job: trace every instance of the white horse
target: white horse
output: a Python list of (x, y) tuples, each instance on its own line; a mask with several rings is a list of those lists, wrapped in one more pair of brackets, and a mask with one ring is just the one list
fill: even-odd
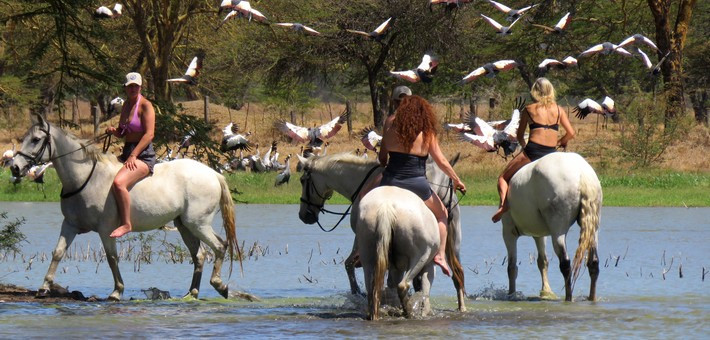
[[(39, 116), (39, 121), (30, 128), (22, 142), (21, 151), (15, 156), (12, 171), (15, 176), (24, 175), (33, 163), (52, 161), (63, 187), (60, 205), (64, 217), (59, 238), (47, 273), (37, 295), (43, 297), (49, 294), (58, 264), (77, 234), (94, 231), (99, 233), (115, 283), (113, 292), (109, 296), (109, 300), (120, 300), (124, 286), (119, 270), (116, 240), (108, 236), (119, 224), (117, 208), (111, 189), (113, 179), (122, 165), (112, 156), (102, 155), (100, 151), (49, 123)], [(200, 245), (202, 241), (212, 249), (215, 255), (215, 261), (210, 283), (224, 297), (228, 297), (228, 288), (221, 280), (221, 267), (226, 251), (232, 256), (235, 248), (238, 252), (232, 199), (225, 178), (203, 164), (192, 160), (182, 159), (156, 165), (153, 175), (138, 182), (131, 190), (131, 220), (134, 231), (141, 232), (155, 229), (172, 220), (179, 231), (191, 255), (194, 265), (192, 282), (187, 295), (198, 296), (204, 260)], [(213, 232), (211, 223), (218, 209), (221, 210), (226, 236), (226, 242)]]
[(439, 250), (440, 240), (436, 218), (419, 197), (410, 191), (392, 186), (383, 186), (374, 189), (364, 196), (359, 202), (355, 225), (358, 247), (363, 268), (368, 299), (368, 319), (376, 321), (379, 317), (380, 293), (384, 287), (385, 272), (389, 271), (389, 288), (395, 284), (402, 307), (407, 316), (411, 315), (408, 302), (410, 284), (417, 276), (421, 277), (421, 291), (424, 295), (423, 308), (425, 315), (430, 311), (429, 294), (434, 275), (433, 259)]
[[(300, 180), (302, 187), (301, 203), (298, 217), (305, 223), (310, 224), (316, 223), (326, 201), (336, 191), (353, 202), (353, 208), (356, 210), (359, 190), (364, 187), (383, 170), (377, 161), (365, 159), (349, 153), (341, 153), (325, 156), (312, 156), (307, 158), (299, 157), (299, 163), (303, 168), (303, 174)], [(427, 174), (433, 190), (438, 194), (449, 212), (449, 222), (447, 228), (447, 240), (446, 257), (453, 274), (452, 279), (457, 292), (458, 305), (459, 311), (465, 311), (464, 272), (459, 260), (461, 235), (460, 212), (458, 204), (458, 199), (453, 190), (449, 179), (430, 158), (427, 162)], [(348, 276), (352, 294), (360, 294), (360, 289), (356, 281), (355, 270), (357, 247), (357, 237), (353, 245), (353, 250), (345, 262), (346, 271)], [(354, 213), (351, 217), (351, 226), (355, 232)], [(453, 167), (458, 160), (458, 156), (449, 162)], [(418, 291), (419, 282), (415, 281), (415, 287)]]
[[(591, 280), (589, 299), (595, 300), (596, 281), (599, 273), (599, 261), (597, 253), (598, 233), (602, 195), (601, 185), (592, 167), (577, 153), (556, 152), (524, 166), (513, 176), (510, 182), (508, 200), (509, 209), (503, 216), (503, 237), (508, 253), (509, 294), (515, 293), (515, 282), (517, 275), (517, 239), (521, 236), (533, 236), (538, 252), (537, 262), (542, 278), (541, 298), (556, 297), (549, 285), (547, 274), (548, 262), (545, 251), (545, 236), (552, 236), (553, 248), (560, 262), (560, 269), (565, 279), (565, 301), (572, 301), (572, 286), (578, 275), (584, 255), (588, 255), (587, 264)], [(566, 249), (566, 234), (576, 220), (581, 229), (579, 242), (572, 268)]]

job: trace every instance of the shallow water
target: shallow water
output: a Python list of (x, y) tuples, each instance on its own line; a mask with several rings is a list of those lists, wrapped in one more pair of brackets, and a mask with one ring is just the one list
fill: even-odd
[[(126, 289), (121, 303), (0, 303), (0, 337), (99, 336), (162, 337), (228, 336), (233, 337), (336, 337), (341, 338), (385, 336), (489, 337), (494, 336), (535, 337), (619, 337), (658, 338), (662, 337), (705, 338), (710, 330), (710, 272), (710, 234), (710, 208), (604, 208), (599, 236), (601, 265), (597, 302), (584, 301), (589, 285), (588, 275), (584, 271), (575, 285), (575, 303), (556, 301), (533, 301), (540, 288), (540, 279), (535, 260), (536, 252), (532, 238), (521, 238), (518, 243), (519, 270), (517, 286), (524, 301), (504, 301), (507, 289), (506, 254), (499, 226), (489, 222), (493, 207), (462, 207), (463, 239), (461, 254), (466, 276), (467, 313), (457, 313), (453, 285), (449, 279), (438, 275), (431, 290), (434, 315), (421, 320), (407, 320), (395, 315), (377, 323), (363, 321), (363, 300), (349, 295), (349, 287), (342, 264), (352, 245), (352, 233), (347, 224), (328, 234), (297, 219), (297, 205), (237, 205), (237, 236), (247, 249), (257, 248), (245, 262), (242, 276), (236, 263), (230, 280), (230, 288), (259, 296), (259, 302), (220, 298), (209, 284), (210, 263), (205, 265), (199, 301), (129, 301), (130, 298), (146, 299), (141, 289), (157, 287), (177, 298), (185, 294), (190, 282), (192, 266), (188, 261), (173, 263), (158, 255), (163, 240), (180, 244), (178, 232), (154, 232), (152, 264), (125, 259), (120, 265)], [(0, 211), (8, 211), (11, 219), (22, 216), (28, 220), (20, 229), (29, 237), (21, 256), (0, 259), (0, 281), (36, 289), (41, 283), (59, 232), (61, 217), (57, 203), (18, 203), (0, 202)], [(74, 290), (104, 298), (112, 291), (113, 283), (107, 263), (83, 259), (82, 254), (94, 254), (101, 246), (96, 233), (78, 235), (71, 248), (73, 258), (61, 261), (55, 282)], [(556, 294), (564, 296), (563, 281), (549, 241), (550, 283)], [(578, 227), (574, 226), (568, 236), (569, 251), (573, 252), (577, 245)], [(335, 224), (336, 216), (321, 216), (324, 226)], [(223, 234), (220, 220), (215, 219), (215, 230)], [(224, 268), (221, 275), (226, 279), (229, 269)], [(339, 211), (346, 207), (328, 207)]]

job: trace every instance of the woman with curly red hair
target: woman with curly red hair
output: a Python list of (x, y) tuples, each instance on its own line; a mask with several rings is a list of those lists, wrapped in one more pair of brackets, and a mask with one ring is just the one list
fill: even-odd
[(445, 259), (447, 212), (441, 200), (432, 190), (425, 174), (427, 157), (431, 156), (436, 163), (453, 181), (455, 188), (465, 192), (465, 187), (441, 151), (436, 135), (437, 123), (432, 106), (424, 98), (417, 96), (408, 96), (403, 98), (395, 114), (387, 118), (384, 125), (383, 138), (379, 152), (379, 161), (385, 168), (380, 185), (391, 185), (410, 190), (419, 196), (434, 214), (438, 222), (441, 243), (438, 254), (434, 257), (434, 263), (440, 266), (445, 275), (450, 276), (450, 272)]

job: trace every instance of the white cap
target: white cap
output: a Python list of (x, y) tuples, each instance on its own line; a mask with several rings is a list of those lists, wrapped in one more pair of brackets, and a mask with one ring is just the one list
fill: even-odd
[(406, 96), (410, 96), (413, 94), (412, 93), (411, 89), (406, 86), (398, 86), (393, 90), (392, 97), (393, 100), (401, 100), (402, 95)]
[(142, 78), (140, 74), (136, 72), (131, 72), (126, 75), (126, 81), (124, 85), (125, 86), (127, 86), (131, 84), (136, 84), (140, 86), (142, 86)]

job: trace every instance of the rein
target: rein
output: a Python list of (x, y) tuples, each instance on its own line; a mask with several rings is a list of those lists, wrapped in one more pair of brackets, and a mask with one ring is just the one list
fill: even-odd
[[(368, 172), (353, 194), (350, 198), (351, 203), (347, 209), (343, 212), (335, 212), (324, 208), (324, 205), (318, 205), (312, 203), (308, 200), (301, 198), (301, 202), (308, 204), (306, 205), (317, 207), (320, 213), (327, 213), (341, 216), (340, 220), (331, 228), (327, 230), (321, 225), (319, 220), (316, 221), (317, 224), (322, 231), (327, 232), (331, 232), (336, 229), (346, 216), (350, 214), (353, 203), (367, 181), (374, 171), (381, 166), (377, 165), (368, 171)], [(310, 185), (316, 193), (320, 198), (324, 199), (324, 204), (327, 198), (321, 195), (317, 190), (313, 181), (310, 181)], [(310, 190), (306, 190), (307, 195), (310, 195)], [(309, 181), (310, 179), (310, 171), (309, 173)]]

